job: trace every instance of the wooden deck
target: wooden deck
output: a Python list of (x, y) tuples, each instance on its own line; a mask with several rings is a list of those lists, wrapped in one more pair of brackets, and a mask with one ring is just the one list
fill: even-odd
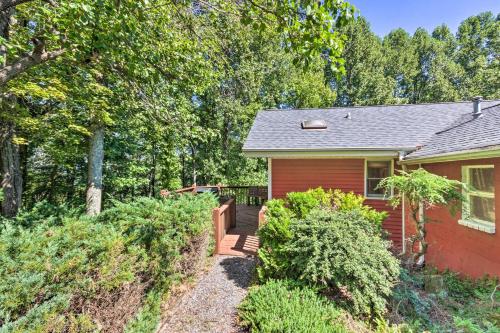
[(259, 245), (259, 241), (256, 232), (258, 228), (258, 217), (260, 206), (237, 205), (236, 210), (236, 227), (229, 229), (229, 230), (222, 240), (220, 254), (241, 256), (252, 255), (256, 255)]

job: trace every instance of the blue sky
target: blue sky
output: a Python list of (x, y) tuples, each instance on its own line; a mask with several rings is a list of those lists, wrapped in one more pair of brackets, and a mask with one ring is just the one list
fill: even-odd
[(360, 11), (362, 15), (366, 17), (370, 23), (372, 30), (378, 35), (382, 37), (394, 29), (400, 27), (412, 34), (418, 27), (422, 27), (431, 32), (435, 27), (444, 23), (455, 33), (460, 23), (468, 17), (486, 11), (492, 11), (495, 15), (500, 13), (500, 0), (350, 0)]

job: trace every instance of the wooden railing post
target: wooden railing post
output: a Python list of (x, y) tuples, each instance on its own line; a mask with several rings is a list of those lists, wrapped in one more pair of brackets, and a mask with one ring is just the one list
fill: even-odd
[(231, 222), (230, 226), (232, 227), (236, 227), (236, 200), (233, 200), (231, 203), (230, 210), (231, 208)]
[(220, 245), (221, 241), (220, 232), (220, 208), (214, 208), (212, 214), (212, 218), (214, 226), (215, 249), (214, 251), (215, 255), (220, 253)]

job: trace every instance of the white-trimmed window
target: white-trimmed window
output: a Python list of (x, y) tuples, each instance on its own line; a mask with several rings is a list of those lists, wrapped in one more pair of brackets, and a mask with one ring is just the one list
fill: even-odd
[(392, 160), (366, 160), (365, 177), (365, 197), (370, 198), (384, 198), (385, 193), (384, 189), (376, 189), (381, 180), (392, 175), (393, 164)]
[(459, 223), (466, 226), (489, 233), (495, 233), (495, 197), (494, 195), (495, 189), (494, 165), (471, 165), (462, 167), (462, 173), (463, 181), (467, 186), (465, 193), (465, 202), (463, 203), (462, 218)]

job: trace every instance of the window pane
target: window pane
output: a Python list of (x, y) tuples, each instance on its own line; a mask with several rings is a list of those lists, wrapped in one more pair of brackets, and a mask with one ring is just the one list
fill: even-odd
[(476, 190), (487, 192), (494, 192), (494, 168), (469, 168), (469, 182), (470, 182), (469, 186)]
[(391, 162), (387, 161), (368, 161), (367, 164), (367, 170), (368, 178), (384, 178), (389, 176), (390, 170), (390, 166)]
[(380, 183), (381, 179), (368, 179), (367, 182), (367, 194), (370, 195), (382, 196), (384, 195), (384, 191), (383, 189), (379, 189), (375, 190), (375, 189), (379, 183)]
[(495, 203), (493, 198), (487, 198), (471, 195), (470, 196), (470, 213), (471, 217), (485, 221), (493, 222), (494, 224), (495, 218), (495, 206), (494, 208)]

